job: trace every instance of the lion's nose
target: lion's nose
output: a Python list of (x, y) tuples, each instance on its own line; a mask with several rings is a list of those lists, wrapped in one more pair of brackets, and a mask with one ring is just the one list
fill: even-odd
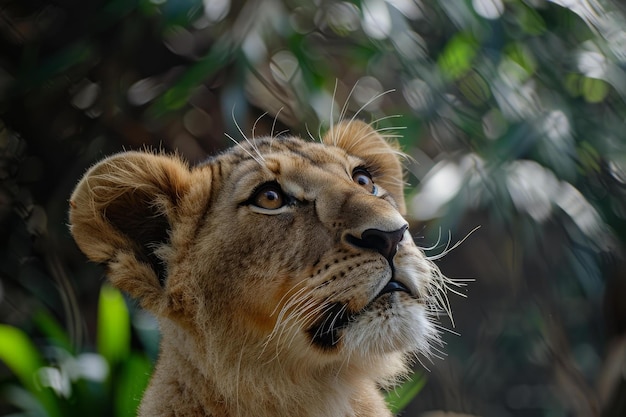
[(384, 231), (377, 229), (367, 229), (362, 233), (360, 238), (350, 235), (347, 236), (347, 241), (351, 244), (363, 248), (375, 250), (385, 257), (389, 261), (391, 261), (396, 252), (397, 247), (403, 236), (408, 226), (404, 225), (403, 227), (394, 231)]

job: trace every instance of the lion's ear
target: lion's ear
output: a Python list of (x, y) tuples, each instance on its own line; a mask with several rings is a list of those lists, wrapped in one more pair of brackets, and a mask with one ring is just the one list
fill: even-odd
[(93, 166), (83, 177), (71, 196), (69, 217), (71, 233), (80, 248), (90, 260), (107, 265), (107, 275), (113, 284), (139, 300), (146, 308), (157, 309), (163, 298), (163, 283), (166, 273), (166, 265), (159, 255), (165, 252), (169, 243), (170, 230), (177, 218), (180, 201), (189, 189), (191, 175), (188, 167), (178, 157), (139, 152), (125, 152), (110, 157)]
[(368, 124), (355, 120), (336, 124), (323, 138), (324, 144), (340, 147), (350, 154), (365, 160), (369, 166), (374, 171), (375, 181), (391, 194), (398, 206), (400, 213), (404, 215), (406, 211), (403, 189), (404, 185), (402, 165), (399, 158), (405, 155), (399, 149), (397, 143), (389, 142)]

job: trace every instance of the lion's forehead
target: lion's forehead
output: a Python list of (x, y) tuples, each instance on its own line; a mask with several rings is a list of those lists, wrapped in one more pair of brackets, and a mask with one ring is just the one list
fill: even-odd
[(226, 174), (225, 180), (232, 184), (234, 189), (243, 190), (254, 188), (254, 185), (268, 181), (278, 181), (284, 186), (305, 194), (321, 186), (327, 186), (331, 180), (343, 179), (351, 182), (351, 170), (363, 162), (357, 157), (349, 154), (342, 149), (320, 143), (305, 141), (295, 137), (286, 138), (267, 138), (257, 139), (253, 142), (247, 142), (233, 148), (229, 153), (224, 155), (224, 161), (230, 169)]
[(329, 164), (346, 164), (352, 157), (344, 150), (337, 147), (324, 144), (320, 142), (306, 141), (300, 138), (293, 136), (289, 137), (271, 138), (261, 138), (239, 144), (231, 149), (231, 154), (237, 159), (243, 160), (252, 159), (258, 161), (265, 161), (272, 158), (288, 157), (295, 160), (305, 161), (312, 165)]

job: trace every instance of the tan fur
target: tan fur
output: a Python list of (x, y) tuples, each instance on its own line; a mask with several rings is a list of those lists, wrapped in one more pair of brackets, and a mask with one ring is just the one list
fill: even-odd
[[(352, 122), (339, 124), (326, 135), (322, 144), (294, 138), (265, 138), (238, 146), (192, 169), (175, 156), (129, 151), (103, 160), (87, 172), (71, 196), (70, 213), (71, 231), (80, 248), (92, 260), (106, 265), (109, 281), (140, 301), (143, 307), (158, 316), (162, 337), (159, 360), (141, 405), (139, 416), (273, 416), (349, 417), (390, 416), (379, 389), (395, 383), (406, 371), (406, 364), (418, 353), (427, 353), (437, 334), (431, 321), (439, 273), (416, 246), (405, 228), (402, 171), (397, 150), (367, 124)], [(364, 244), (367, 229), (387, 232), (400, 231), (397, 252), (388, 260), (381, 250)], [(277, 209), (262, 208), (252, 196), (261, 184), (278, 184), (290, 203)], [(368, 170), (377, 189), (374, 193), (352, 180), (356, 167)], [(402, 284), (404, 290), (377, 296), (392, 279)]]

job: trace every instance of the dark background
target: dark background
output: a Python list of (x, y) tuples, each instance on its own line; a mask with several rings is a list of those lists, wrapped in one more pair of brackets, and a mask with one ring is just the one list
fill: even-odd
[[(287, 131), (304, 137), (317, 136), (344, 111), (397, 134), (409, 156), (407, 198), (416, 241), (434, 258), (478, 226), (482, 226), (437, 263), (449, 278), (476, 279), (462, 290), (467, 299), (450, 294), (456, 335), (444, 330), (443, 358), (421, 359), (429, 370), (415, 367), (426, 383), (403, 416), (433, 416), (442, 411), (488, 416), (626, 416), (626, 281), (623, 255), (626, 232), (626, 19), (621, 4), (606, 1), (482, 0), (252, 1), (230, 0), (154, 0), (66, 1), (0, 0), (0, 322), (21, 330), (43, 359), (38, 385), (51, 386), (52, 398), (33, 395), (32, 383), (9, 366), (0, 365), (0, 414), (5, 415), (58, 415), (132, 415), (139, 393), (124, 403), (117, 387), (136, 383), (140, 393), (155, 352), (155, 325), (129, 301), (131, 329), (127, 352), (112, 360), (97, 339), (106, 323), (98, 306), (104, 271), (88, 263), (69, 238), (66, 215), (69, 193), (85, 169), (103, 157), (124, 149), (152, 148), (177, 151), (193, 164), (232, 144), (225, 134), (241, 140), (237, 124), (248, 137)], [(0, 359), (14, 340), (0, 337)], [(105, 377), (93, 370), (109, 362)], [(12, 358), (28, 357), (26, 349)], [(445, 316), (441, 326), (453, 328)]]

